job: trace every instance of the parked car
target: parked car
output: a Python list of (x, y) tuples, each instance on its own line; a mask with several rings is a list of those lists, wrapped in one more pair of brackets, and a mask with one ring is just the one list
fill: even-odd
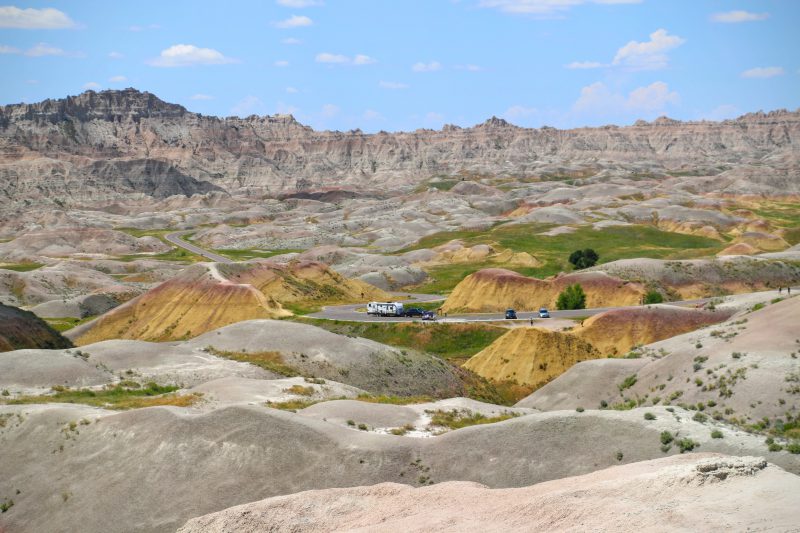
[(425, 311), (423, 309), (419, 308), (409, 308), (405, 310), (405, 316), (408, 317), (421, 317), (423, 316)]
[(544, 308), (540, 308), (539, 313), (539, 318), (550, 318), (550, 316), (549, 312), (546, 308), (542, 307)]
[(517, 319), (517, 315), (514, 309), (507, 309), (505, 312), (505, 319)]
[(435, 321), (436, 319), (436, 313), (432, 311), (425, 311), (422, 315), (422, 320), (428, 320)]

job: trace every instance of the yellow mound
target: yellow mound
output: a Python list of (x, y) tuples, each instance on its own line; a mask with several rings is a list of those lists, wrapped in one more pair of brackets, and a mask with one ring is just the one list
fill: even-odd
[(603, 357), (591, 344), (573, 335), (536, 328), (515, 328), (499, 338), (486, 348), (468, 360), (464, 367), (488, 379), (496, 381), (514, 381), (522, 385), (541, 386), (560, 375), (578, 362)]
[(604, 355), (623, 355), (635, 346), (648, 344), (691, 331), (705, 326), (723, 321), (729, 317), (729, 313), (687, 309), (672, 307), (645, 307), (613, 310), (598, 314), (586, 320), (583, 325), (575, 329), (571, 333), (592, 345)]
[(624, 281), (601, 272), (585, 272), (562, 275), (544, 280), (527, 277), (512, 271), (501, 269), (484, 269), (467, 277), (455, 287), (443, 306), (443, 311), (486, 312), (500, 311), (510, 307), (519, 310), (534, 310), (540, 307), (554, 307), (559, 294), (569, 285), (576, 283), (581, 285), (587, 296), (586, 307), (597, 307), (635, 305), (640, 302), (645, 290), (641, 284)]
[(783, 238), (773, 234), (758, 232), (746, 232), (736, 238), (732, 243), (737, 244), (742, 243), (747, 244), (759, 250), (767, 252), (784, 250), (790, 246)]
[(717, 253), (716, 256), (746, 255), (751, 255), (759, 253), (759, 250), (753, 246), (745, 242), (739, 242), (741, 243), (734, 244)]
[(461, 264), (490, 262), (506, 266), (529, 267), (536, 267), (541, 266), (541, 262), (527, 252), (515, 252), (509, 248), (500, 251), (496, 247), (485, 244), (480, 244), (469, 247), (464, 246), (463, 242), (459, 240), (454, 240), (432, 249), (438, 254), (430, 260), (418, 263), (418, 266), (430, 266), (450, 264)]
[(76, 344), (83, 345), (109, 339), (132, 339), (154, 341), (178, 340), (195, 336), (240, 321), (261, 318), (278, 318), (292, 315), (283, 305), (304, 306), (356, 302), (365, 299), (386, 299), (388, 295), (368, 284), (343, 277), (319, 263), (301, 262), (285, 265), (262, 262), (230, 265), (207, 263), (191, 266), (176, 277), (165, 282), (135, 299), (110, 311), (89, 325), (75, 340)]

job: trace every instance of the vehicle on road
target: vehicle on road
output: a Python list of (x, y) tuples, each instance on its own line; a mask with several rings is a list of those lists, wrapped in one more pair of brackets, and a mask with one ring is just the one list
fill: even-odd
[(505, 312), (505, 319), (517, 319), (517, 315), (514, 309), (507, 309)]
[(421, 317), (423, 316), (425, 312), (423, 309), (419, 308), (415, 308), (411, 308), (405, 309), (404, 314), (404, 316), (409, 317)]
[(432, 311), (425, 311), (422, 315), (422, 320), (426, 320), (435, 321), (436, 319), (436, 313)]
[(367, 311), (368, 315), (379, 316), (400, 317), (404, 316), (404, 308), (402, 303), (398, 302), (369, 302), (367, 305)]
[(541, 309), (540, 307), (538, 314), (540, 319), (541, 318), (550, 318), (550, 316), (549, 312), (546, 308), (542, 307)]

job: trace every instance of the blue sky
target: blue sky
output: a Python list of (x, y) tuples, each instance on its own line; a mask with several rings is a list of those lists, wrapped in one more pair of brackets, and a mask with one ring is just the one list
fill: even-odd
[(324, 129), (386, 131), (438, 128), (447, 123), (470, 126), (496, 114), (518, 125), (567, 127), (631, 123), (638, 118), (652, 119), (663, 114), (680, 119), (723, 119), (751, 111), (800, 108), (800, 1), (732, 0), (265, 0), (261, 2), (140, 1), (136, 2), (81, 1), (31, 2), (0, 5), (0, 103), (31, 102), (95, 89), (135, 87), (204, 114), (223, 116), (292, 112), (303, 123)]

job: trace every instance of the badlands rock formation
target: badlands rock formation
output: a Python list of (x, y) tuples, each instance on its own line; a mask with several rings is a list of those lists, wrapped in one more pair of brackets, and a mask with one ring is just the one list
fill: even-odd
[(321, 263), (295, 262), (284, 265), (266, 262), (230, 264), (202, 263), (186, 268), (181, 274), (70, 333), (77, 344), (86, 344), (108, 339), (169, 340), (189, 338), (232, 323), (250, 319), (287, 317), (293, 314), (285, 305), (319, 305), (333, 303), (352, 303), (387, 297), (381, 290), (362, 282), (347, 279), (331, 271)]
[(707, 177), (696, 180), (698, 189), (735, 194), (799, 194), (796, 149), (800, 132), (800, 115), (790, 112), (752, 113), (727, 122), (682, 122), (666, 119), (624, 127), (611, 126), (568, 130), (519, 128), (495, 117), (473, 128), (446, 126), (441, 131), (423, 130), (408, 133), (316, 132), (288, 115), (217, 118), (192, 113), (178, 105), (166, 103), (149, 93), (128, 89), (120, 91), (86, 92), (76, 96), (30, 104), (7, 105), (0, 109), (0, 189), (9, 203), (50, 198), (71, 204), (151, 197), (158, 198), (216, 191), (293, 192), (311, 187), (352, 186), (370, 189), (410, 190), (423, 179), (433, 175), (498, 174), (517, 176), (564, 176), (579, 178), (608, 166), (648, 175), (663, 175), (673, 169)]
[(45, 348), (54, 349), (71, 347), (72, 343), (52, 328), (45, 322), (32, 313), (0, 303), (0, 352), (30, 348)]
[(485, 269), (469, 276), (456, 286), (442, 307), (445, 312), (484, 312), (501, 311), (511, 307), (520, 310), (536, 310), (542, 307), (554, 307), (559, 294), (568, 286), (576, 283), (581, 285), (586, 294), (586, 307), (622, 306), (639, 304), (646, 291), (642, 284), (624, 281), (601, 272), (584, 272), (562, 275), (544, 280), (524, 276), (513, 271), (502, 269)]
[(700, 454), (667, 458), (613, 467), (593, 473), (520, 488), (492, 489), (476, 483), (448, 482), (429, 487), (413, 488), (406, 485), (387, 483), (364, 487), (318, 490), (262, 500), (193, 519), (179, 529), (179, 533), (219, 533), (227, 531), (252, 532), (269, 530), (318, 532), (329, 531), (426, 532), (430, 531), (482, 533), (488, 531), (616, 531), (685, 530), (714, 532), (720, 529), (743, 530), (757, 529), (790, 530), (797, 526), (800, 478), (768, 463), (762, 458)]

